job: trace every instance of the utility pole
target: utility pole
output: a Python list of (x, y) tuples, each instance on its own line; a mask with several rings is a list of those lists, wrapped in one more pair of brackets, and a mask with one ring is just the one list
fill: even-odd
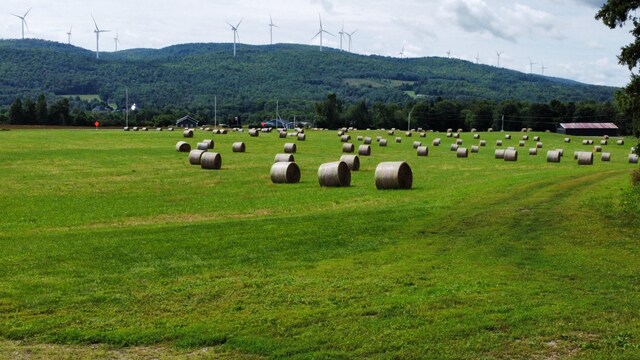
[(128, 129), (128, 121), (129, 115), (128, 117), (129, 112), (128, 97), (128, 88), (125, 89), (126, 97), (126, 102), (125, 115), (125, 119), (126, 125), (125, 125)]
[(218, 128), (217, 127), (217, 96), (214, 96), (214, 127)]
[(503, 113), (501, 118), (502, 122), (502, 126), (501, 131), (504, 131), (504, 115)]

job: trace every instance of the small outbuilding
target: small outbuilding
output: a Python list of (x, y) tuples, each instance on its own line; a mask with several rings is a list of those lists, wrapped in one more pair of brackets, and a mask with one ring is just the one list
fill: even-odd
[(582, 136), (602, 136), (606, 135), (613, 136), (617, 136), (619, 132), (619, 128), (613, 123), (561, 123), (557, 129), (557, 133), (569, 135)]
[(187, 128), (194, 128), (198, 126), (198, 120), (188, 115), (182, 118), (181, 118), (176, 121), (176, 127)]

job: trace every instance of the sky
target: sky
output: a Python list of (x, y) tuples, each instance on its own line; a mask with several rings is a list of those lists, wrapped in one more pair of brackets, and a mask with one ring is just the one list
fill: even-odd
[[(178, 44), (199, 42), (214, 43), (229, 43), (232, 52), (233, 34), (228, 23), (236, 25), (240, 20), (238, 52), (242, 51), (242, 44), (264, 45), (270, 43), (269, 30), (270, 16), (277, 27), (273, 28), (273, 42), (319, 45), (319, 38), (312, 39), (319, 29), (319, 15), (322, 19), (323, 28), (336, 36), (323, 35), (323, 46), (340, 49), (340, 30), (353, 33), (351, 51), (360, 54), (399, 57), (404, 48), (404, 57), (451, 57), (494, 66), (498, 66), (514, 70), (564, 78), (597, 85), (623, 86), (629, 81), (629, 69), (618, 64), (617, 56), (621, 47), (631, 42), (630, 27), (612, 30), (594, 18), (603, 0), (419, 0), (390, 1), (386, 0), (242, 0), (227, 1), (211, 0), (58, 0), (3, 0), (0, 6), (0, 39), (21, 38), (21, 20), (11, 14), (23, 15), (31, 8), (26, 20), (25, 37), (67, 42), (67, 32), (71, 31), (71, 44), (95, 51), (96, 43), (92, 14), (101, 29), (112, 30), (100, 36), (100, 51), (114, 51), (116, 31), (119, 39), (118, 50), (137, 48), (160, 48)], [(348, 49), (348, 39), (343, 38), (343, 49)]]

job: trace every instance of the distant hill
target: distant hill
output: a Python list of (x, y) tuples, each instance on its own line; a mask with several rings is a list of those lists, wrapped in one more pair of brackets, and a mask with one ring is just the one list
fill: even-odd
[(35, 97), (42, 92), (49, 95), (98, 95), (109, 103), (124, 104), (125, 87), (141, 106), (162, 108), (168, 106), (195, 109), (212, 107), (214, 95), (222, 103), (245, 110), (262, 109), (265, 104), (276, 100), (295, 108), (324, 99), (329, 92), (335, 92), (342, 101), (351, 102), (363, 100), (404, 103), (416, 96), (431, 98), (504, 100), (511, 99), (545, 103), (555, 99), (565, 102), (604, 101), (612, 100), (616, 88), (584, 84), (569, 80), (528, 74), (492, 66), (474, 64), (467, 61), (437, 57), (403, 59), (378, 56), (364, 56), (327, 48), (322, 53), (314, 46), (286, 44), (267, 46), (239, 45), (237, 58), (233, 58), (230, 44), (201, 43), (177, 45), (159, 49), (131, 49), (115, 53), (103, 52), (97, 60), (93, 51), (55, 42), (28, 39), (24, 40), (0, 40), (0, 105), (10, 104), (18, 95)]

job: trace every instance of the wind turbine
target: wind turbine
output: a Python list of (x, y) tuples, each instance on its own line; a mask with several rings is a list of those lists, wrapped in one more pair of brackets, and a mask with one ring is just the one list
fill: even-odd
[(320, 36), (320, 51), (322, 51), (323, 43), (323, 33), (326, 33), (332, 36), (336, 36), (323, 29), (320, 13), (319, 15), (319, 19), (320, 27), (318, 32), (312, 39), (312, 40), (319, 36)]
[[(272, 18), (270, 14), (270, 22), (269, 26), (270, 28), (270, 44), (273, 45), (273, 28), (278, 26), (274, 24)], [(236, 30), (237, 32), (237, 29)]]
[(345, 34), (344, 29), (344, 24), (343, 22), (341, 30), (338, 34), (340, 35), (340, 49), (342, 52), (343, 48), (343, 38)]
[(92, 17), (95, 27), (94, 33), (96, 34), (96, 59), (99, 59), (99, 37), (100, 33), (104, 32), (108, 32), (111, 30), (101, 30), (98, 26), (92, 14)]
[(477, 52), (477, 55), (475, 59), (476, 59), (476, 64), (479, 64), (480, 59), (479, 54), (479, 52)]
[(538, 64), (533, 62), (532, 61), (530, 57), (530, 72), (532, 75), (533, 71), (533, 65)]
[(72, 32), (72, 28), (71, 26), (69, 32), (66, 33), (68, 37), (68, 44), (71, 44), (71, 36)]
[(357, 28), (356, 30), (350, 33), (344, 33), (347, 35), (349, 39), (348, 44), (348, 51), (351, 52), (352, 36), (353, 35), (359, 30)]
[(446, 53), (447, 54), (447, 58), (450, 58), (451, 52), (449, 49)]
[(500, 65), (500, 57), (503, 53), (503, 51), (501, 52), (496, 51), (497, 57), (497, 66), (499, 69)]
[(404, 59), (404, 53), (405, 47), (403, 44), (402, 49), (398, 54), (402, 60), (403, 57)]
[(25, 36), (24, 35), (24, 29), (25, 25), (26, 25), (28, 29), (28, 26), (25, 19), (28, 14), (31, 10), (31, 8), (22, 16), (21, 16), (15, 14), (11, 14), (14, 16), (20, 19), (21, 19), (22, 31), (22, 38), (24, 41)]
[(116, 32), (116, 36), (114, 38), (115, 46), (115, 50), (117, 53), (118, 49), (118, 45), (120, 41), (119, 42), (118, 32)]
[(235, 26), (234, 26), (228, 22), (227, 23), (231, 28), (234, 34), (233, 53), (234, 58), (236, 55), (236, 41), (240, 39), (239, 38), (238, 29), (243, 20), (242, 18), (239, 23)]
[(545, 69), (548, 69), (548, 67), (545, 67), (543, 63), (541, 65), (541, 73), (544, 77), (544, 73)]

